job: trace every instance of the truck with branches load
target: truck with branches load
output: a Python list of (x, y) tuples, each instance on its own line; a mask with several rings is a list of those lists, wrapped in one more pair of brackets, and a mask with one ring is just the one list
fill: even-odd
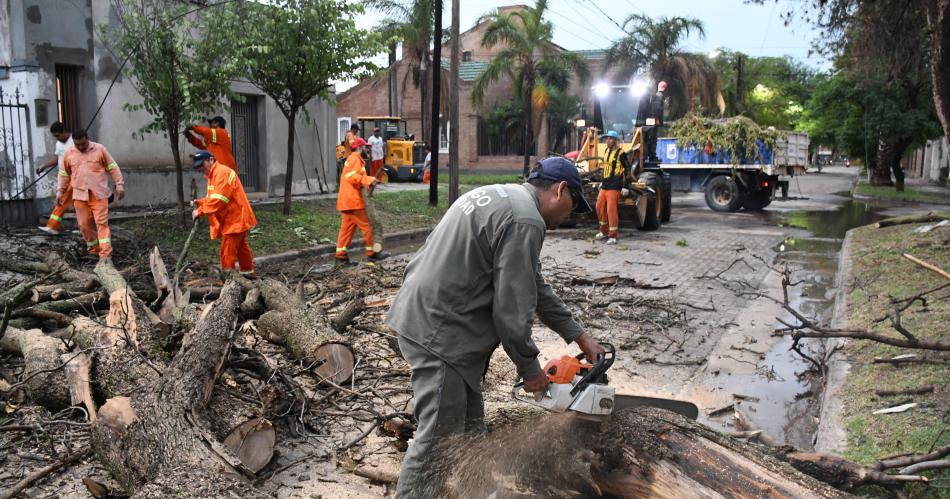
[(741, 208), (750, 211), (759, 211), (770, 205), (778, 189), (786, 198), (791, 177), (805, 174), (808, 164), (808, 137), (806, 133), (781, 131), (761, 127), (745, 116), (714, 120), (688, 115), (672, 125), (669, 130), (670, 138), (659, 138), (656, 153), (662, 163), (662, 170), (671, 175), (673, 191), (704, 192), (707, 205), (716, 212), (734, 212)]

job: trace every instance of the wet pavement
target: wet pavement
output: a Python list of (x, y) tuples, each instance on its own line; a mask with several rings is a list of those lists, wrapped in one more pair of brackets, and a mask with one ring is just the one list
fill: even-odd
[[(673, 220), (654, 233), (622, 229), (618, 246), (607, 246), (593, 240), (594, 227), (549, 232), (542, 255), (545, 268), (575, 267), (595, 276), (618, 275), (656, 286), (672, 286), (663, 290), (642, 290), (646, 296), (664, 297), (683, 306), (690, 326), (683, 331), (666, 330), (648, 346), (640, 345), (619, 353), (610, 380), (618, 392), (693, 400), (700, 408), (700, 420), (712, 427), (728, 431), (736, 429), (735, 409), (754, 427), (762, 430), (774, 440), (811, 450), (819, 416), (820, 384), (813, 385), (809, 376), (802, 376), (811, 365), (790, 349), (791, 339), (772, 333), (794, 318), (777, 304), (756, 294), (783, 300), (780, 274), (769, 269), (791, 268), (793, 281), (802, 283), (788, 289), (788, 301), (797, 311), (828, 324), (834, 307), (836, 273), (842, 241), (847, 230), (891, 215), (927, 209), (913, 206), (872, 206), (835, 193), (848, 193), (857, 179), (857, 170), (835, 167), (792, 180), (789, 201), (777, 200), (763, 213), (716, 213), (708, 209), (700, 193), (673, 196)], [(536, 333), (544, 360), (564, 353), (566, 346), (551, 332), (540, 329)], [(618, 324), (612, 329), (590, 329), (597, 338), (617, 344), (630, 344), (631, 325)], [(816, 341), (803, 346), (808, 355), (823, 355), (823, 345)], [(710, 417), (707, 412), (725, 408)]]

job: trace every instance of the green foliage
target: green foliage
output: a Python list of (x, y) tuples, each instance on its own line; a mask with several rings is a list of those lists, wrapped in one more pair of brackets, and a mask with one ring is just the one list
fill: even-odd
[(334, 80), (342, 78), (360, 79), (374, 73), (377, 67), (363, 58), (383, 51), (382, 39), (355, 27), (354, 14), (364, 12), (359, 5), (336, 0), (274, 0), (266, 4), (243, 2), (235, 6), (227, 31), (242, 35), (238, 38), (242, 71), (252, 83), (273, 99), (283, 114), (290, 118), (314, 97), (329, 101)]
[[(818, 71), (788, 57), (751, 57), (742, 53), (721, 49), (713, 62), (720, 76), (720, 82), (728, 116), (741, 115), (747, 116), (763, 126), (773, 126), (780, 129), (793, 130), (797, 129), (807, 101), (813, 92), (818, 80)], [(739, 69), (740, 63), (742, 68), (742, 87), (740, 96), (739, 81)]]
[(112, 26), (104, 25), (99, 28), (106, 42), (117, 56), (131, 54), (125, 71), (131, 78), (133, 85), (143, 100), (139, 103), (127, 103), (122, 107), (128, 111), (145, 111), (151, 115), (153, 120), (132, 134), (141, 139), (147, 133), (162, 133), (167, 137), (177, 137), (184, 124), (200, 120), (210, 111), (220, 107), (223, 98), (230, 96), (229, 82), (236, 74), (238, 68), (228, 44), (219, 42), (204, 42), (204, 36), (214, 30), (208, 10), (197, 10), (194, 5), (176, 0), (113, 0), (113, 9), (119, 21)]
[(698, 19), (689, 17), (662, 17), (657, 20), (643, 14), (630, 14), (623, 23), (624, 37), (612, 44), (607, 55), (607, 65), (618, 69), (616, 79), (618, 83), (627, 84), (633, 76), (646, 73), (653, 82), (666, 81), (668, 85), (666, 93), (670, 101), (667, 111), (668, 117), (681, 117), (690, 110), (694, 83), (699, 105), (706, 109), (717, 109), (720, 103), (719, 77), (715, 67), (705, 55), (687, 52), (681, 44), (693, 33), (705, 37), (703, 22)]
[(677, 137), (680, 144), (685, 145), (694, 145), (698, 147), (728, 152), (733, 165), (739, 164), (743, 154), (752, 154), (758, 160), (762, 160), (758, 144), (763, 144), (768, 149), (774, 149), (777, 140), (783, 135), (773, 128), (763, 128), (749, 118), (741, 116), (726, 119), (714, 120), (693, 115), (687, 115), (672, 124), (669, 131), (671, 136)]

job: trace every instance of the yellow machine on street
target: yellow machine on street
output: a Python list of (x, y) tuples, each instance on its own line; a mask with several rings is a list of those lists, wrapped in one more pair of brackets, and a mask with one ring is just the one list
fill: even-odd
[(670, 220), (671, 206), (670, 176), (661, 170), (655, 153), (657, 128), (661, 123), (663, 94), (648, 95), (645, 88), (630, 86), (609, 86), (601, 84), (594, 88), (595, 106), (592, 126), (586, 128), (576, 161), (580, 174), (588, 180), (588, 197), (596, 201), (602, 168), (600, 164), (606, 153), (606, 143), (601, 134), (610, 131), (616, 132), (622, 138), (619, 142), (629, 161), (631, 171), (621, 203), (621, 220), (633, 220), (639, 230), (657, 230), (662, 224)]
[(357, 117), (361, 135), (366, 141), (371, 137), (375, 128), (379, 128), (386, 145), (386, 152), (383, 171), (379, 176), (381, 182), (421, 182), (424, 174), (425, 142), (412, 140), (406, 130), (406, 122), (399, 117), (385, 116)]

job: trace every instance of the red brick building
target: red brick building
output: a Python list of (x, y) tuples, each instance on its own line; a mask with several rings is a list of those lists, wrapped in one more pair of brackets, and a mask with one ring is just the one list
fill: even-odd
[[(497, 145), (497, 140), (489, 142), (483, 117), (491, 108), (510, 101), (513, 90), (508, 82), (502, 81), (492, 86), (486, 93), (485, 101), (480, 109), (475, 108), (471, 99), (471, 91), (475, 80), (503, 46), (487, 48), (481, 46), (482, 35), (488, 23), (482, 23), (460, 34), (462, 58), (459, 71), (460, 84), (459, 123), (460, 128), (459, 153), (460, 164), (463, 169), (487, 169), (520, 171), (524, 156), (514, 153), (510, 144)], [(388, 75), (384, 75), (364, 81), (337, 96), (337, 118), (340, 137), (359, 116), (389, 116)], [(406, 74), (413, 65), (399, 61), (395, 67), (397, 94), (395, 106), (398, 115), (406, 121), (408, 131), (415, 134), (417, 140), (428, 141), (429, 131), (421, 131), (420, 89), (413, 86), (411, 75)], [(582, 87), (576, 81), (572, 86), (573, 95), (582, 96), (589, 107), (592, 101), (590, 86), (602, 76), (605, 50), (578, 51), (588, 61), (592, 80)], [(535, 151), (543, 157), (550, 152), (547, 122), (541, 124)], [(447, 113), (443, 111), (440, 150), (440, 165), (446, 165), (448, 158)], [(443, 45), (443, 82), (449, 82), (449, 45)], [(501, 12), (520, 10), (523, 6), (500, 7)], [(447, 101), (447, 92), (443, 90), (442, 101), (444, 106)], [(565, 49), (555, 46), (559, 51)]]

